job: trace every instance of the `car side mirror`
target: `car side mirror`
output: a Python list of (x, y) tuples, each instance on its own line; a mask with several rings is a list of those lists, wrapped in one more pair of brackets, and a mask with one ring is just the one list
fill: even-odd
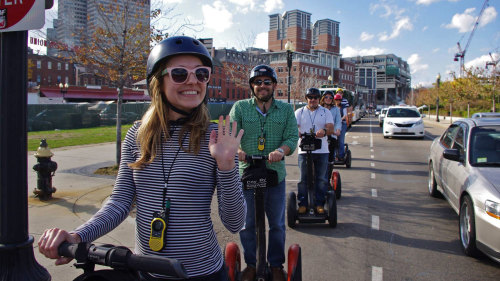
[(445, 149), (443, 152), (443, 156), (444, 158), (452, 161), (455, 161), (462, 162), (460, 153), (458, 149)]
[(426, 117), (426, 114), (421, 114), (421, 117), (424, 118)]

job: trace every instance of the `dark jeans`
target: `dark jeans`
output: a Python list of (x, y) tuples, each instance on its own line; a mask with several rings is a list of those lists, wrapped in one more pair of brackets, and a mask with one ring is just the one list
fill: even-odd
[(303, 153), (298, 155), (298, 163), (300, 171), (300, 180), (298, 184), (298, 194), (299, 206), (313, 207), (318, 206), (324, 206), (325, 202), (325, 195), (328, 188), (328, 180), (326, 175), (328, 167), (328, 159), (329, 153), (324, 153), (312, 154), (312, 158), (313, 164), (315, 200), (314, 201), (315, 206), (308, 206), (308, 194), (307, 187), (308, 177), (312, 177), (313, 175), (308, 175), (307, 170), (307, 154)]

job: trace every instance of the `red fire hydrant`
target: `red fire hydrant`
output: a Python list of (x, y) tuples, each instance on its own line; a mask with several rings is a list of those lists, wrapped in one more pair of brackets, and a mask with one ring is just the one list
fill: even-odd
[(57, 169), (57, 163), (50, 160), (53, 154), (48, 147), (46, 139), (42, 139), (39, 147), (34, 155), (37, 159), (38, 163), (33, 166), (33, 168), (37, 173), (37, 188), (32, 192), (42, 200), (47, 200), (52, 198), (52, 193), (56, 193), (56, 188), (52, 186), (52, 179)]

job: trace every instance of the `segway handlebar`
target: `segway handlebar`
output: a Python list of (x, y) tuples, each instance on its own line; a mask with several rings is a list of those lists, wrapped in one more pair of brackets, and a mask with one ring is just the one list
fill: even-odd
[[(249, 162), (250, 161), (256, 160), (260, 160), (264, 161), (269, 159), (268, 155), (246, 155), (245, 157), (245, 161)], [(285, 158), (285, 156), (283, 156), (281, 160), (284, 160)]]
[(171, 277), (185, 279), (189, 278), (183, 264), (177, 260), (164, 257), (139, 255), (133, 254), (130, 249), (123, 247), (118, 247), (111, 245), (105, 245), (99, 246), (89, 243), (65, 243), (60, 244), (58, 251), (59, 255), (66, 257), (75, 258), (77, 262), (77, 267), (87, 268), (96, 264), (102, 265), (117, 269), (127, 269), (165, 275)]

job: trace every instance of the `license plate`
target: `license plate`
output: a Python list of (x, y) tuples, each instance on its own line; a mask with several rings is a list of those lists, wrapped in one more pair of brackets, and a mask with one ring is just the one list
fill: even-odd
[(408, 129), (401, 129), (401, 132), (406, 133), (408, 132)]

